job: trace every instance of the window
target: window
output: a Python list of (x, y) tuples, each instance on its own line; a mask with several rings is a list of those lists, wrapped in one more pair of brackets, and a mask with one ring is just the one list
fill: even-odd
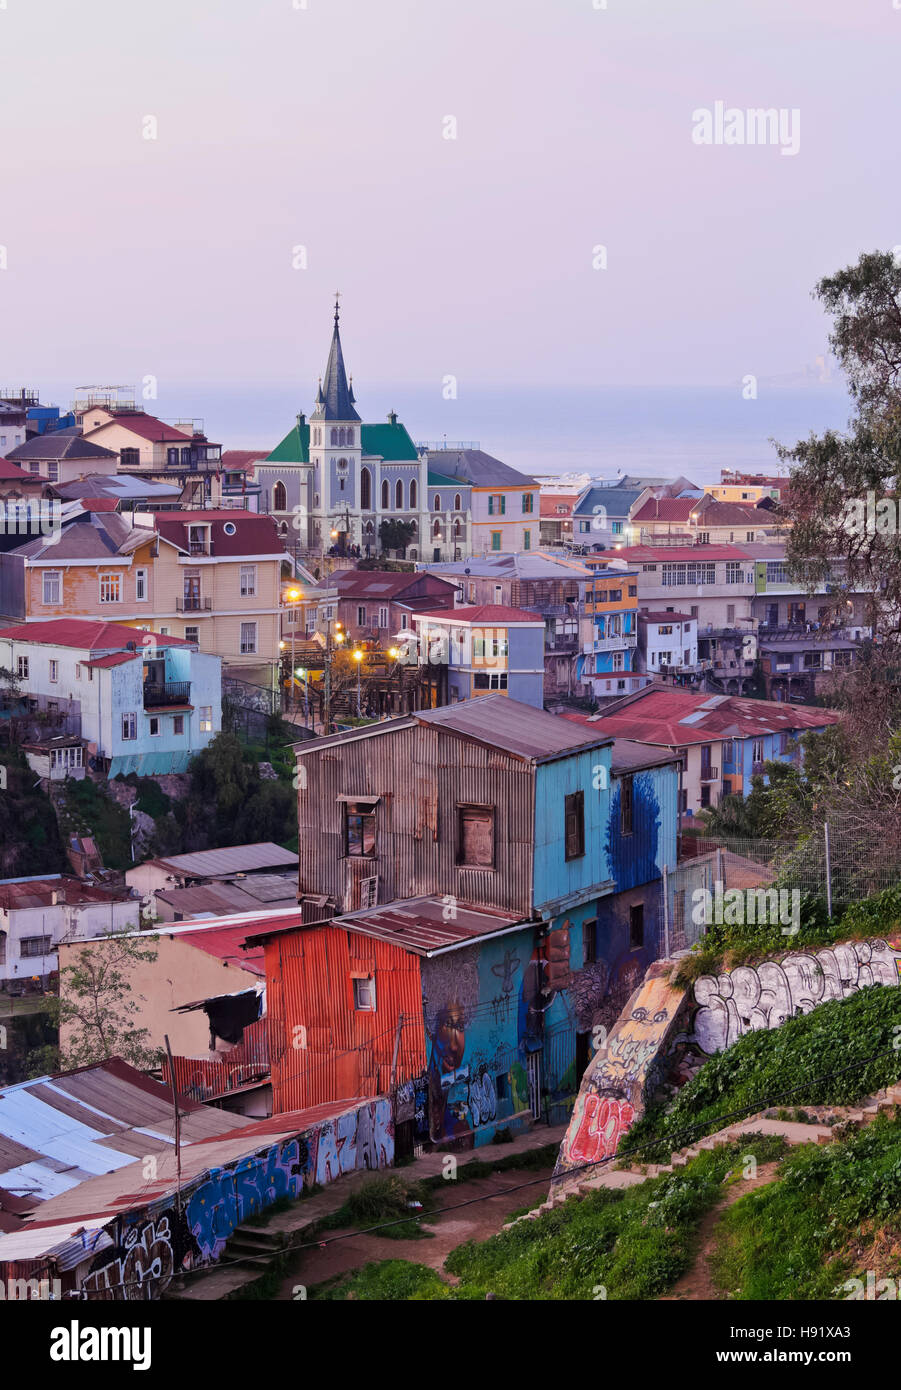
[(727, 626), (734, 626), (735, 620), (736, 608), (734, 604), (728, 604), (726, 612), (726, 622)]
[(523, 545), (524, 550), (531, 550), (531, 532), (527, 530), (523, 532), (524, 547)]
[(458, 806), (457, 811), (458, 816), (457, 839), (457, 863), (461, 866), (494, 868), (494, 808), (482, 806)]
[(726, 584), (732, 584), (741, 583), (743, 578), (743, 572), (741, 562), (726, 562)]
[(597, 958), (596, 949), (596, 939), (597, 919), (590, 919), (583, 922), (582, 931), (582, 966), (595, 962)]
[(462, 507), (461, 494), (455, 494), (454, 499), (454, 511), (461, 511)]
[[(184, 715), (175, 715), (173, 718), (173, 735), (182, 735), (184, 732)], [(201, 731), (203, 731), (203, 720), (201, 717)], [(210, 721), (210, 732), (211, 730), (211, 719)], [(211, 707), (205, 707), (208, 709)]]
[(630, 597), (637, 597), (637, 585), (633, 584), (628, 584), (628, 593)]
[(137, 721), (135, 713), (130, 712), (122, 714), (122, 738), (124, 742), (137, 739)]
[(29, 461), (29, 470), (31, 474), (38, 476), (40, 475), (40, 461)]
[(389, 625), (389, 611), (387, 607), (380, 607), (378, 611), (378, 627), (381, 629), (386, 629)]
[(80, 663), (76, 663), (74, 669), (74, 679), (77, 681), (81, 680), (82, 676), (82, 668)]
[(733, 763), (734, 759), (734, 744), (732, 740), (723, 740), (721, 747), (721, 751), (722, 761), (724, 765)]
[(506, 690), (508, 686), (508, 676), (506, 672), (477, 672), (474, 677), (473, 685), (475, 690)]
[(242, 565), (240, 569), (240, 593), (242, 597), (252, 597), (256, 595), (256, 565)]
[(241, 654), (255, 654), (257, 651), (257, 624), (253, 622), (241, 624), (240, 639), (240, 648)]
[(501, 548), (502, 532), (491, 532), (491, 550), (500, 552)]
[(375, 981), (373, 977), (366, 978), (354, 978), (352, 982), (353, 987), (354, 1009), (358, 1011), (376, 1011)]
[(505, 505), (506, 499), (503, 493), (498, 495), (489, 495), (488, 500), (488, 515), (505, 515)]
[(140, 452), (139, 448), (123, 448), (120, 452), (120, 463), (123, 469), (140, 465)]
[(754, 739), (752, 745), (752, 763), (763, 763), (763, 739)]
[(185, 627), (184, 632), (184, 637), (186, 641), (199, 644), (199, 627), (190, 625)]
[(49, 662), (49, 681), (52, 683), (57, 683), (59, 679), (59, 661), (51, 659)]
[(620, 808), (621, 834), (630, 836), (633, 832), (633, 780), (631, 775), (621, 778), (621, 803)]
[(20, 942), (20, 957), (25, 958), (41, 957), (48, 954), (52, 951), (52, 937), (48, 935), (31, 937), (23, 937)]
[(409, 506), (411, 510), (416, 508), (417, 504), (417, 484), (415, 479), (409, 483)]
[(161, 733), (160, 720), (159, 716), (149, 716), (149, 735), (152, 737), (160, 736)]
[(522, 510), (523, 514), (529, 514), (533, 513), (533, 503), (534, 501), (532, 493), (527, 493), (522, 495)]
[(673, 626), (669, 624), (660, 624), (658, 627), (658, 635), (672, 635), (673, 631)]
[(201, 706), (199, 713), (199, 725), (201, 733), (209, 733), (213, 731), (212, 706)]
[(629, 907), (630, 949), (638, 949), (644, 946), (644, 909), (643, 904), (636, 904)]
[(146, 601), (148, 595), (147, 584), (147, 579), (148, 571), (143, 568), (135, 570), (135, 597), (136, 601)]
[(167, 466), (177, 466), (179, 462), (179, 451), (177, 447), (167, 448)]
[(397, 510), (404, 510), (404, 501), (403, 484), (402, 480), (398, 479), (395, 485), (395, 506)]
[(774, 583), (788, 583), (788, 571), (787, 566), (784, 561), (766, 561), (766, 578), (767, 584)]
[(360, 487), (361, 497), (360, 501), (361, 509), (366, 511), (371, 510), (372, 475), (368, 468), (362, 468), (360, 478)]
[(101, 603), (119, 603), (121, 598), (120, 575), (115, 572), (107, 572), (99, 575), (100, 594), (99, 599)]
[(61, 601), (62, 575), (61, 571), (45, 571), (43, 575), (43, 583), (42, 600), (45, 605), (50, 604), (58, 605)]
[(29, 657), (20, 655), (17, 659), (17, 678), (20, 680), (29, 680)]
[(746, 542), (753, 542), (755, 539), (755, 531), (746, 531)]
[(357, 606), (357, 626), (365, 626), (367, 621), (367, 612), (366, 608), (362, 606)]
[(565, 796), (565, 859), (569, 861), (583, 856), (585, 851), (584, 840), (584, 794), (581, 790), (572, 794)]
[(382, 481), (381, 488), (381, 506), (382, 510), (388, 510), (390, 506), (390, 489), (388, 480), (386, 479)]
[(623, 532), (623, 522), (619, 521), (615, 521), (612, 523), (611, 530), (613, 535), (621, 535)]
[(663, 586), (703, 585), (715, 583), (715, 563), (698, 563), (692, 562), (686, 564), (666, 563), (662, 564), (662, 576), (661, 581)]
[(344, 822), (345, 854), (349, 857), (367, 857), (375, 854), (376, 811), (374, 802), (344, 802)]

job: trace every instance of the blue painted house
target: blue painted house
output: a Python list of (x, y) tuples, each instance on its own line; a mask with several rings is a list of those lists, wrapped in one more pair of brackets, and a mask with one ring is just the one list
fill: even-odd
[[(407, 1079), (421, 1090), (419, 1141), (462, 1148), (490, 1141), (497, 1129), (566, 1118), (588, 1062), (594, 1026), (610, 1024), (663, 945), (661, 871), (675, 866), (678, 762), (671, 754), (620, 740), (500, 695), (491, 695), (297, 746), (300, 906), (336, 935), (328, 969), (346, 951), (348, 980), (319, 984), (304, 1009), (320, 1011), (306, 1026), (324, 1040), (341, 1035), (348, 1010), (385, 1011), (374, 1023), (366, 1073), (344, 1076), (345, 1094), (369, 1094), (385, 1080), (394, 1047), (393, 1025), (404, 1012), (398, 1056), (407, 1055)], [(423, 1009), (413, 1023), (397, 992), (415, 960)], [(373, 940), (393, 947), (390, 959), (373, 950)], [(293, 1103), (312, 1104), (330, 1096), (306, 1094)]]
[(448, 666), (448, 699), (454, 702), (497, 693), (542, 710), (544, 698), (544, 661), (545, 621), (536, 613), (500, 604), (485, 604), (414, 615), (419, 641), (419, 664), (437, 662)]

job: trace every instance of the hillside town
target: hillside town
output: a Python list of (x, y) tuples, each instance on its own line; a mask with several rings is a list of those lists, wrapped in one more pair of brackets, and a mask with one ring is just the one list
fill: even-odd
[[(517, 1297), (517, 1246), (486, 1276), (480, 1246), (556, 1210), (588, 1212), (593, 1193), (649, 1187), (645, 1216), (666, 1196), (666, 1174), (747, 1152), (770, 1162), (805, 1144), (896, 1142), (901, 1073), (896, 1051), (864, 1058), (853, 1083), (785, 1084), (778, 1070), (745, 1103), (710, 1102), (706, 1078), (759, 1035), (838, 1027), (823, 1055), (898, 1015), (901, 955), (897, 792), (850, 795), (840, 760), (857, 757), (871, 780), (901, 755), (898, 726), (889, 724), (889, 753), (859, 752), (861, 692), (876, 689), (897, 614), (893, 595), (840, 546), (799, 561), (805, 502), (803, 466), (759, 475), (728, 470), (703, 487), (687, 476), (528, 477), (473, 442), (420, 442), (392, 408), (366, 423), (348, 375), (338, 301), (318, 388), (280, 438), (248, 451), (210, 440), (201, 421), (159, 419), (128, 388), (86, 388), (63, 410), (30, 387), (4, 391), (0, 405), (0, 818), (0, 1274), (11, 1296), (94, 1302), (306, 1297), (330, 1279), (351, 1298), (374, 1247), (337, 1259), (322, 1231), (398, 1225), (410, 1243), (459, 1190), (470, 1254), (447, 1259), (471, 1297)], [(422, 1265), (400, 1242), (415, 1294), (397, 1292), (388, 1271), (369, 1298), (451, 1297), (438, 1265)], [(638, 1271), (612, 1297), (658, 1297), (670, 1286)], [(581, 1289), (560, 1271), (558, 1297), (593, 1297), (589, 1258)], [(535, 1171), (522, 1191), (506, 1168)]]

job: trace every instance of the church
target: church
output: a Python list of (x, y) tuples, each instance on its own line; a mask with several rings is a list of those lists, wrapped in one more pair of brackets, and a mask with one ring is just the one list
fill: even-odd
[(346, 372), (339, 327), (339, 306), (336, 300), (331, 345), (311, 415), (299, 414), (295, 425), (268, 457), (257, 464), (254, 475), (261, 488), (260, 509), (273, 515), (289, 549), (312, 559), (334, 549), (339, 553), (358, 552), (364, 557), (381, 553), (380, 528), (384, 521), (404, 521), (413, 527), (405, 558), (432, 561), (462, 559), (472, 553), (472, 488), (467, 478), (436, 472), (427, 450), (418, 448), (393, 410), (384, 423), (363, 423), (357, 410), (352, 381)]

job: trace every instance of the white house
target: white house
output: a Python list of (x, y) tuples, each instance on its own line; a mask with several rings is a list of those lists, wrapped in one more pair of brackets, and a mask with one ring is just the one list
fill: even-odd
[(131, 888), (113, 888), (84, 883), (73, 877), (60, 874), (0, 880), (0, 985), (13, 992), (35, 985), (47, 986), (49, 975), (58, 969), (57, 947), (61, 943), (101, 937), (109, 933), (137, 929), (140, 924), (141, 899)]
[(697, 640), (697, 618), (684, 612), (667, 611), (640, 611), (638, 615), (639, 626), (638, 645), (640, 666), (647, 672), (653, 674), (693, 673), (697, 668), (698, 659)]
[(56, 619), (0, 629), (0, 663), (17, 675), (20, 693), (30, 709), (68, 716), (69, 732), (81, 734), (91, 766), (100, 766), (111, 777), (132, 772), (149, 775), (186, 771), (190, 759), (209, 743), (221, 727), (221, 657), (197, 651), (197, 644), (120, 624), (74, 619)]

